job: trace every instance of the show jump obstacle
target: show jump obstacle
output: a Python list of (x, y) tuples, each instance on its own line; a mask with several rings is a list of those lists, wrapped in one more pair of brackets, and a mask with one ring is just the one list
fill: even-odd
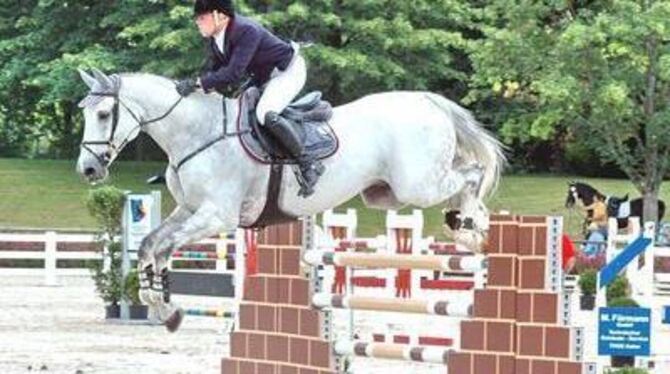
[[(582, 350), (583, 332), (570, 326), (570, 315), (566, 296), (561, 294), (562, 282), (560, 247), (562, 224), (560, 218), (497, 216), (492, 218), (485, 260), (480, 257), (397, 255), (354, 256), (348, 253), (318, 252), (311, 220), (266, 228), (258, 234), (257, 271), (246, 277), (239, 315), (239, 323), (231, 338), (231, 355), (222, 361), (222, 372), (227, 374), (272, 373), (320, 374), (342, 372), (346, 357), (357, 356), (444, 364), (446, 374), (574, 374), (595, 372), (595, 365), (583, 363)], [(330, 294), (328, 290), (321, 290), (314, 275), (318, 266), (365, 266), (404, 269), (477, 269), (487, 265), (488, 276), (486, 288), (474, 290), (473, 304), (463, 305), (451, 303), (448, 290), (440, 300), (426, 301), (365, 297), (342, 294)], [(343, 308), (379, 310), (381, 319), (385, 311), (444, 315), (460, 317), (461, 345), (452, 350), (441, 347), (342, 340), (334, 341), (331, 329), (330, 308)]]

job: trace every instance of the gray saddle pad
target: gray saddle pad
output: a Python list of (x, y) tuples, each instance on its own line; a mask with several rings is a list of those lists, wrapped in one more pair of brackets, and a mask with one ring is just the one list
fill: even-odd
[[(306, 152), (317, 159), (324, 159), (333, 155), (339, 147), (339, 140), (328, 122), (332, 116), (332, 107), (327, 101), (321, 100), (321, 92), (312, 92), (295, 101), (281, 113), (282, 117), (291, 120), (301, 136)], [(240, 102), (240, 109), (238, 117), (237, 126), (243, 148), (253, 158), (262, 163), (269, 164), (296, 164), (295, 160), (288, 155), (269, 133), (258, 123), (255, 113), (256, 104), (260, 98), (260, 91), (255, 87), (251, 87), (243, 93)]]

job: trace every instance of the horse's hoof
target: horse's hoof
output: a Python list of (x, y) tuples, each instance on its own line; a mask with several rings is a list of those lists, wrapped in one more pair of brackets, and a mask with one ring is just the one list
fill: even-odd
[(182, 308), (177, 308), (165, 321), (165, 325), (166, 327), (169, 332), (174, 332), (178, 330), (182, 321), (184, 316), (184, 312)]

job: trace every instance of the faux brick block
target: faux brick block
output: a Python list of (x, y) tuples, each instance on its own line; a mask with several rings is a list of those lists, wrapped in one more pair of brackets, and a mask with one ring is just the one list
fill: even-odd
[(293, 307), (284, 307), (279, 309), (279, 331), (283, 333), (296, 335), (299, 334), (300, 323), (299, 321), (300, 313), (300, 309)]
[(518, 240), (517, 244), (518, 252), (516, 252), (520, 255), (528, 256), (533, 255), (534, 251), (534, 236), (535, 226), (528, 226), (520, 225), (518, 229)]
[(273, 306), (261, 306), (259, 305), (256, 310), (257, 310), (257, 329), (261, 331), (270, 332), (274, 332), (278, 331), (278, 308)]
[(221, 373), (224, 374), (239, 374), (239, 364), (238, 360), (231, 358), (224, 358), (225, 359), (222, 359), (221, 369), (222, 367)]
[(501, 253), (510, 254), (514, 254), (518, 253), (518, 224), (513, 223), (504, 224), (501, 228), (502, 229), (501, 238)]
[(496, 373), (496, 366), (497, 359), (496, 355), (492, 354), (474, 354), (474, 374), (483, 374)]
[(516, 319), (517, 311), (517, 304), (516, 300), (517, 294), (515, 291), (509, 290), (501, 290), (500, 293), (500, 318), (505, 319)]
[[(266, 299), (268, 303), (277, 304), (286, 304), (281, 302), (282, 298), (286, 298), (286, 287), (289, 283), (288, 284), (288, 279), (277, 277), (266, 277)], [(284, 286), (284, 288), (281, 287)]]
[(243, 293), (243, 299), (246, 301), (266, 302), (265, 289), (265, 277), (261, 276), (248, 276), (245, 280), (245, 284)]
[(516, 367), (515, 362), (516, 364), (515, 357), (513, 356), (498, 356), (499, 374), (516, 374)]
[(517, 328), (518, 334), (518, 339), (519, 343), (518, 346), (519, 354), (525, 356), (541, 356), (544, 354), (545, 344), (544, 346), (545, 340), (544, 330), (542, 327), (530, 326), (520, 326)]
[(514, 336), (515, 330), (514, 323), (510, 322), (488, 322), (486, 325), (486, 350), (489, 352), (513, 352), (514, 346)]
[(241, 332), (233, 332), (231, 335), (231, 349), (230, 347), (231, 353), (231, 357), (236, 358), (247, 358), (248, 338), (248, 334)]
[(256, 363), (256, 373), (254, 374), (275, 374), (276, 372), (277, 366), (273, 364), (263, 363)]
[(291, 363), (303, 365), (309, 365), (310, 354), (309, 353), (309, 340), (302, 338), (290, 338), (289, 343), (289, 362)]
[(570, 358), (570, 345), (571, 347), (570, 333), (569, 329), (564, 327), (547, 327), (545, 339), (546, 350), (545, 354), (550, 357), (561, 358)]
[(277, 291), (278, 298), (278, 302), (282, 304), (291, 304), (291, 295), (293, 291), (291, 286), (293, 280), (290, 278), (279, 278), (277, 285), (279, 288)]
[(240, 326), (238, 327), (242, 330), (254, 330), (257, 328), (256, 323), (257, 319), (256, 318), (256, 304), (241, 304), (239, 310), (239, 320)]
[(249, 334), (248, 339), (248, 347), (247, 356), (250, 358), (264, 360), (267, 358), (267, 354), (266, 335), (262, 334)]
[(472, 363), (472, 354), (464, 352), (454, 352), (449, 355), (447, 365), (450, 374), (467, 374), (471, 373)]
[(519, 289), (530, 290), (544, 290), (546, 279), (545, 269), (546, 271), (546, 260), (538, 259), (519, 259), (519, 274), (520, 278), (519, 285)]
[(318, 310), (310, 309), (300, 309), (300, 334), (304, 336), (319, 338), (321, 334), (321, 314)]
[(582, 374), (582, 365), (581, 363), (573, 362), (559, 362), (558, 365), (558, 373), (561, 374)]
[(532, 308), (533, 302), (533, 298), (531, 293), (516, 293), (516, 319), (517, 323), (527, 323), (533, 321)]
[(531, 364), (530, 360), (526, 359), (517, 358), (515, 361), (515, 374), (535, 374), (531, 372)]
[(292, 305), (308, 307), (311, 305), (310, 296), (309, 281), (305, 279), (292, 279), (290, 282), (290, 302)]
[(518, 222), (522, 223), (533, 224), (542, 224), (546, 223), (547, 219), (545, 216), (538, 216), (527, 215), (523, 216), (518, 216)]
[(531, 374), (540, 373), (545, 374), (560, 374), (556, 371), (557, 367), (557, 361), (541, 360), (531, 360)]
[(296, 276), (300, 275), (300, 253), (301, 253), (300, 249), (282, 249), (280, 252), (280, 274), (285, 275), (291, 275)]
[(478, 321), (466, 321), (461, 322), (461, 348), (467, 350), (485, 350), (485, 323)]
[(268, 349), (267, 356), (268, 360), (279, 362), (288, 362), (289, 358), (289, 339), (287, 336), (277, 335), (270, 335), (267, 337)]
[(500, 313), (499, 292), (493, 289), (474, 290), (474, 318), (499, 318)]
[(294, 366), (282, 365), (279, 370), (279, 374), (300, 374), (300, 370), (296, 367)]
[(547, 248), (548, 240), (548, 230), (547, 226), (541, 226), (536, 228), (535, 232), (534, 245), (534, 256), (545, 256), (548, 252)]
[(534, 305), (532, 309), (533, 314), (532, 318), (533, 322), (540, 323), (555, 324), (559, 322), (558, 299), (558, 294), (541, 293), (533, 294), (533, 303)]
[(518, 224), (515, 222), (505, 222), (501, 223), (495, 222), (491, 222), (485, 249), (486, 253), (491, 254), (514, 254), (517, 250), (517, 236)]
[(515, 259), (512, 257), (504, 256), (506, 257), (490, 255), (488, 259), (489, 263), (487, 283), (489, 287), (513, 287), (515, 284)]
[(302, 239), (302, 223), (299, 221), (295, 221), (290, 223), (285, 224), (268, 226), (258, 233), (258, 241), (259, 245), (299, 246), (301, 245)]
[(483, 248), (485, 253), (490, 254), (502, 253), (502, 243), (501, 245), (502, 237), (502, 225), (492, 222), (491, 221), (488, 234)]
[(313, 366), (325, 368), (329, 368), (331, 365), (331, 348), (330, 344), (326, 342), (313, 340), (314, 341), (310, 341), (310, 365)]
[(256, 363), (252, 361), (240, 361), (239, 364), (239, 374), (256, 374), (257, 369), (256, 368)]
[(258, 274), (265, 274), (274, 275), (278, 273), (277, 261), (279, 250), (274, 248), (258, 248)]

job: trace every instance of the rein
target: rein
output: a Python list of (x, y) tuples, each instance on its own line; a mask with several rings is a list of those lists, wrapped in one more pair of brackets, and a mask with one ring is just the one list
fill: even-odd
[[(111, 149), (115, 154), (119, 154), (125, 146), (129, 143), (129, 139), (132, 133), (137, 129), (144, 131), (146, 126), (160, 121), (168, 117), (182, 101), (184, 97), (180, 96), (167, 110), (164, 114), (146, 121), (132, 111), (121, 99), (119, 93), (96, 92), (92, 92), (88, 95), (99, 97), (110, 97), (114, 98), (114, 105), (112, 111), (112, 127), (109, 139), (105, 140), (87, 141), (82, 141), (81, 147), (93, 155), (102, 166), (106, 167), (111, 163), (112, 155), (109, 151), (101, 155), (93, 151), (90, 146), (95, 145), (105, 145)], [(232, 136), (239, 136), (249, 131), (234, 131), (228, 134), (227, 127), (227, 122), (228, 112), (225, 98), (223, 101), (223, 134), (207, 142), (180, 160), (176, 165), (170, 165), (177, 172), (186, 163), (202, 152), (220, 141)], [(114, 144), (114, 138), (118, 127), (120, 106), (123, 106), (138, 124), (130, 130), (126, 136), (118, 146)]]

